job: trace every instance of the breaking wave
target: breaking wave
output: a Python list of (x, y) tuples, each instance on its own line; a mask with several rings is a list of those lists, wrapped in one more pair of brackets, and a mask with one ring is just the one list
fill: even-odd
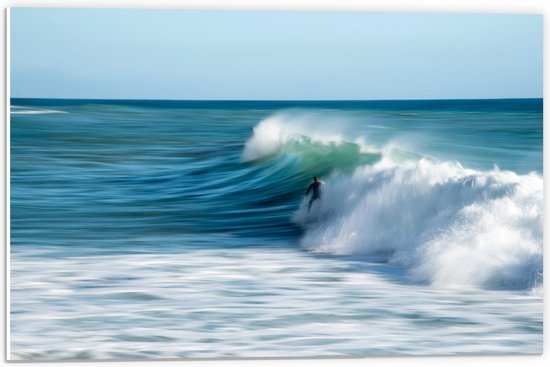
[(501, 171), (496, 168), (486, 172), (468, 169), (455, 162), (435, 162), (425, 158), (415, 162), (397, 163), (385, 159), (371, 166), (360, 166), (350, 177), (332, 177), (325, 185), (323, 197), (308, 215), (304, 201), (293, 219), (307, 228), (300, 245), (309, 250), (344, 255), (383, 255), (389, 262), (405, 267), (412, 280), (439, 286), (475, 286), (512, 289), (536, 288), (542, 282), (543, 252), (543, 221), (542, 178), (534, 173), (522, 176), (509, 171)]
[(303, 160), (319, 160), (320, 150), (333, 156), (344, 155), (355, 165), (348, 174), (327, 168), (336, 167), (334, 160), (323, 160), (328, 172), (322, 191), (322, 198), (313, 205), (311, 212), (307, 213), (307, 199), (303, 200), (291, 219), (305, 229), (300, 244), (305, 250), (340, 255), (373, 256), (404, 268), (410, 281), (441, 287), (480, 287), (494, 289), (541, 289), (543, 265), (543, 178), (537, 173), (522, 175), (495, 167), (490, 170), (477, 170), (464, 167), (457, 161), (440, 161), (388, 145), (377, 147), (367, 145), (365, 137), (348, 137), (341, 125), (324, 123), (298, 115), (274, 115), (260, 122), (254, 129), (254, 133), (245, 146), (242, 157), (245, 161), (284, 155), (298, 156)]

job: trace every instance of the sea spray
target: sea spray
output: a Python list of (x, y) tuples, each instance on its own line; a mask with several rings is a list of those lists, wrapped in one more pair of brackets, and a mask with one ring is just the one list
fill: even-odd
[(490, 171), (479, 171), (465, 168), (455, 162), (437, 162), (427, 159), (397, 163), (387, 158), (375, 164), (358, 167), (352, 176), (330, 178), (325, 186), (322, 199), (309, 215), (303, 202), (293, 219), (307, 228), (300, 242), (302, 247), (310, 251), (324, 252), (339, 255), (384, 255), (389, 262), (408, 268), (409, 280), (441, 286), (469, 286), (512, 289), (536, 287), (542, 281), (542, 256), (543, 252), (542, 225), (542, 179), (538, 174), (518, 175), (510, 171), (502, 171), (496, 168)]

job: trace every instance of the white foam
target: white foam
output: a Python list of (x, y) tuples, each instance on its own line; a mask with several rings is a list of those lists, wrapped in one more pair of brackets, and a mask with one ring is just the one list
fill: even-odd
[(529, 295), (522, 297), (515, 292), (472, 291), (467, 293), (438, 289), (427, 291), (425, 287), (388, 281), (394, 267), (359, 262), (348, 258), (331, 259), (309, 255), (291, 248), (205, 248), (165, 253), (132, 253), (91, 256), (45, 256), (29, 246), (11, 256), (11, 311), (10, 358), (51, 360), (85, 358), (92, 359), (147, 358), (196, 358), (300, 356), (361, 355), (489, 353), (542, 353), (543, 317), (542, 297)]
[(523, 176), (496, 168), (490, 171), (479, 171), (465, 168), (455, 162), (436, 162), (426, 159), (396, 163), (387, 157), (373, 166), (359, 167), (350, 177), (330, 177), (325, 186), (322, 200), (316, 202), (308, 215), (305, 200), (293, 218), (308, 228), (300, 243), (305, 249), (342, 255), (358, 254), (365, 255), (382, 254), (391, 262), (406, 267), (412, 280), (440, 286), (466, 286), (516, 289), (537, 287), (542, 280), (543, 226), (542, 222), (543, 208), (543, 179), (535, 173)]

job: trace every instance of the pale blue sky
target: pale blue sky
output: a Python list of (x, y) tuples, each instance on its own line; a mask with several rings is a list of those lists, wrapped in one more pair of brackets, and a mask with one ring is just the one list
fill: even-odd
[(81, 9), (11, 8), (11, 97), (59, 98), (170, 99), (433, 99), (447, 98), (542, 98), (542, 15), (399, 14), (303, 12)]

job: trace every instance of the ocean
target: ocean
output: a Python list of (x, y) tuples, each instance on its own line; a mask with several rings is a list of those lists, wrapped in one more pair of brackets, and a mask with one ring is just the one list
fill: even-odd
[[(16, 360), (273, 357), (511, 354), (542, 354), (543, 345), (543, 99), (386, 101), (148, 101), (11, 99), (10, 114), (10, 301), (9, 358)], [(305, 192), (315, 175), (323, 182), (320, 199), (314, 201), (309, 212)]]

